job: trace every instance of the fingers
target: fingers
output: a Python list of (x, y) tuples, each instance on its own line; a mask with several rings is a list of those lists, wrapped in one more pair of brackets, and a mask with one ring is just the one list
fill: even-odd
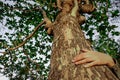
[[(74, 57), (75, 58), (71, 61), (74, 62), (79, 61), (87, 57), (88, 53), (86, 52), (89, 50), (83, 49), (81, 51), (82, 53)], [(86, 54), (85, 55), (85, 53), (86, 53)]]
[(76, 65), (81, 64), (87, 63), (92, 61), (92, 60), (88, 58), (86, 59), (85, 59), (75, 62)]
[(92, 59), (83, 59), (83, 60), (75, 62), (76, 65), (83, 64), (85, 64), (84, 67), (91, 67), (99, 64), (98, 63), (97, 61), (93, 61)]
[[(89, 51), (89, 50), (83, 49), (81, 50), (81, 54), (78, 55), (78, 56), (74, 57), (74, 59), (72, 61), (74, 64), (78, 65), (78, 64), (84, 64), (85, 67), (91, 67), (91, 66), (95, 66), (95, 65), (106, 65), (107, 64), (108, 65), (108, 62), (113, 62), (113, 60), (111, 60), (111, 58), (109, 56), (106, 56), (106, 55), (99, 52), (95, 52), (95, 51)], [(102, 60), (105, 59), (105, 60)], [(107, 60), (105, 61), (105, 60)]]
[(79, 54), (78, 56), (74, 57), (75, 58), (71, 61), (74, 62), (79, 61), (85, 58), (85, 55), (83, 54)]
[(82, 49), (82, 50), (79, 51), (85, 52), (90, 51), (86, 49)]
[(94, 62), (87, 63), (87, 64), (83, 66), (86, 67), (91, 67), (97, 65), (98, 65), (96, 61), (92, 61)]

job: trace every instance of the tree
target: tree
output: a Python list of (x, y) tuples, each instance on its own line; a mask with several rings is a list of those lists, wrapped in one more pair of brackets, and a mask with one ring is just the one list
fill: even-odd
[[(49, 44), (45, 45), (46, 43), (44, 42), (51, 42), (51, 38), (46, 33), (44, 28), (39, 26), (43, 26), (43, 25), (46, 21), (46, 28), (48, 33), (50, 34), (53, 28), (54, 38), (53, 47), (57, 48), (52, 51), (53, 52), (52, 56), (60, 57), (59, 58), (58, 58), (57, 62), (63, 64), (65, 63), (61, 61), (58, 59), (61, 57), (63, 58), (66, 56), (71, 56), (66, 58), (65, 59), (66, 63), (68, 58), (69, 62), (71, 61), (70, 59), (74, 57), (80, 49), (85, 47), (86, 48), (91, 49), (90, 45), (88, 44), (83, 36), (83, 35), (82, 31), (78, 29), (78, 22), (75, 22), (76, 13), (80, 20), (84, 21), (84, 16), (81, 15), (83, 14), (79, 14), (78, 11), (75, 11), (77, 6), (75, 8), (74, 3), (74, 1), (72, 4), (71, 0), (67, 0), (67, 4), (62, 7), (61, 8), (59, 0), (58, 1), (58, 5), (59, 9), (63, 9), (60, 11), (53, 7), (55, 1), (53, 0), (43, 0), (45, 1), (38, 0), (37, 2), (33, 1), (32, 4), (28, 1), (16, 1), (14, 5), (14, 6), (1, 2), (1, 7), (2, 5), (1, 11), (3, 12), (0, 16), (1, 16), (1, 20), (6, 16), (7, 16), (6, 21), (7, 19), (7, 25), (9, 29), (14, 29), (16, 32), (12, 34), (6, 33), (10, 40), (8, 44), (8, 41), (3, 39), (1, 43), (1, 49), (6, 49), (6, 51), (3, 56), (0, 57), (1, 61), (0, 63), (5, 67), (2, 67), (2, 73), (10, 77), (10, 79), (29, 79), (27, 78), (34, 79), (46, 79), (48, 71), (48, 67), (46, 69), (44, 64), (48, 62), (50, 55), (46, 54), (51, 49)], [(110, 32), (114, 34), (112, 35), (119, 35), (119, 32), (115, 32), (114, 30), (116, 26), (113, 26), (109, 25), (108, 20), (107, 12), (111, 11), (107, 11), (110, 6), (109, 1), (107, 2), (101, 0), (97, 1), (94, 1), (94, 4), (100, 5), (96, 8), (99, 9), (99, 7), (101, 11), (97, 10), (91, 15), (84, 26), (82, 26), (82, 29), (87, 31), (88, 34), (90, 38), (90, 40), (92, 40), (93, 32), (94, 28), (89, 29), (89, 27), (87, 26), (94, 25), (95, 25), (97, 30), (99, 31), (101, 38), (103, 38), (98, 40), (97, 45), (95, 48), (101, 51), (110, 52), (112, 51), (113, 54), (110, 54), (116, 57), (116, 55), (120, 55), (115, 53), (119, 52), (119, 45), (113, 40), (108, 37), (107, 32)], [(76, 67), (76, 70), (78, 67), (83, 70), (86, 77), (90, 75), (85, 74), (84, 71), (88, 70), (88, 74), (90, 69), (84, 69), (82, 66), (75, 66), (71, 63), (67, 65), (69, 65), (68, 69), (66, 66), (60, 66), (55, 62), (54, 64), (54, 61), (56, 61), (56, 58), (51, 57), (51, 70), (49, 75), (50, 77), (48, 78), (54, 80), (54, 78), (58, 78), (57, 76), (61, 75), (62, 78), (62, 71), (58, 71), (57, 75), (53, 73), (57, 73), (57, 65), (59, 69), (63, 69), (63, 68), (67, 71), (72, 71)], [(74, 39), (72, 40), (66, 41), (62, 46), (61, 43), (61, 39)], [(71, 34), (71, 27), (73, 32), (73, 33), (78, 32), (73, 37), (71, 36), (67, 36), (65, 35)], [(38, 23), (39, 25), (34, 29), (33, 33), (30, 28), (33, 24), (35, 27)], [(118, 12), (115, 11), (110, 13), (114, 15), (112, 16), (117, 16)], [(62, 23), (68, 23), (69, 26), (70, 24), (70, 28), (63, 27), (66, 25)], [(71, 41), (74, 41), (72, 45), (70, 45), (66, 43)], [(96, 71), (100, 68), (98, 67), (94, 67), (96, 68), (91, 69)], [(102, 43), (102, 46), (105, 46), (106, 50), (100, 48)], [(106, 45), (107, 40), (110, 40), (110, 44)], [(56, 52), (56, 49), (59, 49), (59, 56), (57, 56), (58, 53)], [(45, 60), (43, 59), (41, 55), (45, 55), (46, 56)], [(104, 73), (113, 76), (112, 78), (116, 78), (111, 74), (113, 73)], [(16, 16), (21, 19), (17, 21), (15, 17)], [(25, 35), (30, 35), (23, 40), (24, 36)], [(86, 1), (83, 1), (82, 4), (86, 5)], [(61, 46), (56, 46), (59, 41)], [(55, 18), (58, 12), (60, 12), (57, 17), (55, 20)], [(114, 46), (109, 48), (109, 45), (114, 45)], [(66, 6), (68, 10), (68, 12), (64, 12), (66, 11)], [(77, 48), (76, 47), (77, 45), (73, 45), (74, 44), (79, 44)], [(56, 21), (53, 23), (49, 20)], [(83, 13), (84, 11), (84, 7), (83, 9), (81, 8)], [(32, 37), (33, 37), (29, 42), (28, 40)], [(96, 41), (92, 42), (96, 45)], [(60, 52), (66, 54), (61, 55)], [(70, 46), (69, 49), (65, 46)], [(41, 13), (41, 12), (43, 12), (43, 18)], [(54, 26), (58, 25), (60, 28)], [(63, 28), (64, 31), (61, 31), (62, 27)], [(82, 43), (83, 47), (79, 45)], [(109, 72), (108, 68), (103, 68), (108, 70), (108, 72)], [(81, 73), (79, 72), (80, 74), (75, 74), (77, 75), (81, 75)], [(112, 77), (110, 77), (106, 76), (108, 79)], [(100, 41), (102, 40), (105, 43), (103, 43)], [(71, 16), (67, 15), (69, 14), (73, 15)], [(104, 22), (100, 21), (104, 19)], [(96, 24), (100, 23), (100, 25), (96, 25)], [(116, 50), (110, 50), (111, 48)], [(52, 65), (56, 65), (53, 68)], [(65, 49), (69, 52), (64, 51)], [(102, 6), (107, 6), (107, 8)], [(43, 10), (40, 6), (42, 6), (43, 8)], [(47, 18), (48, 15), (50, 19)], [(44, 18), (44, 21), (41, 20)], [(65, 77), (66, 75), (67, 77), (67, 72), (66, 73)], [(50, 76), (50, 75), (54, 75), (55, 76)], [(93, 9), (93, 5), (91, 5), (92, 7)], [(44, 13), (48, 13), (47, 15)], [(72, 27), (76, 27), (75, 29)], [(28, 34), (32, 32), (32, 34)], [(81, 40), (80, 38), (79, 36), (81, 36)], [(35, 57), (39, 55), (39, 57)], [(100, 72), (100, 76), (102, 72)], [(65, 20), (66, 22), (62, 21)], [(52, 25), (53, 27), (49, 26)], [(104, 41), (101, 39), (105, 40), (105, 42)], [(44, 11), (43, 11), (44, 8), (45, 12)], [(63, 78), (66, 79), (66, 77)], [(107, 5), (105, 4), (108, 3)], [(60, 25), (62, 24), (63, 26)], [(100, 27), (103, 26), (102, 28)], [(78, 42), (77, 40), (78, 37)], [(32, 40), (34, 39), (35, 41)], [(23, 48), (18, 48), (21, 47)], [(22, 61), (19, 60), (21, 59)], [(55, 69), (56, 71), (53, 70)], [(72, 75), (71, 78), (73, 77)], [(98, 78), (100, 77), (95, 77)]]
[[(81, 0), (80, 2), (76, 0), (64, 0), (63, 4), (61, 13), (58, 15), (55, 21), (52, 26), (53, 28), (54, 38), (52, 50), (51, 59), (50, 73), (48, 79), (49, 80), (86, 80), (84, 79), (93, 80), (100, 80), (104, 79), (103, 80), (107, 79), (108, 80), (112, 79), (115, 80), (119, 80), (114, 76), (116, 75), (112, 74), (110, 70), (107, 69), (110, 69), (105, 66), (97, 66), (90, 68), (84, 68), (83, 65), (76, 66), (72, 63), (71, 59), (72, 60), (74, 56), (79, 54), (79, 51), (86, 48), (87, 49), (92, 50), (89, 43), (88, 43), (84, 37), (82, 32), (80, 28), (79, 30), (79, 23), (81, 24), (86, 19), (82, 16), (77, 14), (80, 13), (77, 11), (81, 10), (81, 12), (91, 12), (94, 10), (94, 6), (87, 0), (85, 0), (85, 4), (82, 4)], [(59, 2), (60, 4), (60, 1), (58, 0)], [(62, 7), (60, 6), (59, 6), (60, 8)], [(73, 6), (74, 4), (74, 8)], [(72, 5), (72, 9), (71, 7)], [(50, 26), (51, 28), (51, 25)]]

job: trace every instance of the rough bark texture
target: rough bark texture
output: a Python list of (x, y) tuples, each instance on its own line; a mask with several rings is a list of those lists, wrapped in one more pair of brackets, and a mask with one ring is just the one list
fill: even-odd
[(87, 42), (82, 31), (79, 26), (79, 24), (76, 18), (68, 14), (61, 17), (57, 17), (60, 18), (56, 20), (60, 20), (55, 22), (54, 21), (53, 27), (54, 39), (52, 49), (51, 59), (50, 72), (48, 78), (48, 80), (118, 80), (115, 75), (111, 72), (107, 66), (97, 66), (89, 68), (82, 67), (84, 66), (82, 65), (77, 65), (77, 66), (72, 63), (72, 59), (77, 55), (78, 55), (81, 49), (87, 49), (92, 50), (90, 46)]

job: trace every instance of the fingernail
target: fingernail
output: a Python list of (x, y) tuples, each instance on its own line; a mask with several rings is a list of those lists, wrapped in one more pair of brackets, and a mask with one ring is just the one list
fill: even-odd
[(73, 63), (75, 60), (72, 60)]
[(77, 61), (75, 64), (76, 65), (78, 65)]

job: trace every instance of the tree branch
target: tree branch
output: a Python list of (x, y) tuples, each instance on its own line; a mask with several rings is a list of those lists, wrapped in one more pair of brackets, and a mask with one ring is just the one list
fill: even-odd
[(79, 9), (78, 5), (78, 1), (76, 0), (74, 0), (74, 6), (72, 10), (71, 15), (75, 17), (77, 16), (78, 9)]
[[(46, 22), (44, 21), (42, 21), (34, 30), (31, 34), (27, 36), (25, 40), (17, 46), (15, 47), (6, 49), (9, 51), (12, 51), (19, 48), (20, 47), (21, 47), (31, 38), (40, 27), (41, 26)], [(0, 52), (1, 53), (6, 54), (8, 52)]]
[(33, 33), (32, 33), (26, 37), (26, 38), (22, 43), (17, 46), (13, 48), (9, 48), (8, 50), (14, 50), (24, 45), (27, 41), (28, 40), (32, 37), (39, 28), (41, 26), (46, 22), (44, 21), (43, 21), (34, 29)]
[(48, 18), (45, 11), (41, 8), (43, 7), (38, 7), (38, 9), (42, 12), (43, 16), (43, 18)]
[[(36, 7), (36, 9), (40, 10), (42, 12), (44, 20), (36, 27), (35, 27), (33, 32), (25, 38), (25, 40), (17, 46), (12, 48), (9, 48), (6, 50), (11, 51), (12, 51), (19, 48), (20, 47), (22, 47), (27, 41), (28, 40), (31, 38), (40, 27), (41, 26), (45, 23), (47, 24), (51, 23), (49, 24), (52, 24), (50, 20), (48, 18), (45, 11), (40, 7)], [(7, 52), (0, 52), (0, 53), (5, 54), (7, 54)]]

